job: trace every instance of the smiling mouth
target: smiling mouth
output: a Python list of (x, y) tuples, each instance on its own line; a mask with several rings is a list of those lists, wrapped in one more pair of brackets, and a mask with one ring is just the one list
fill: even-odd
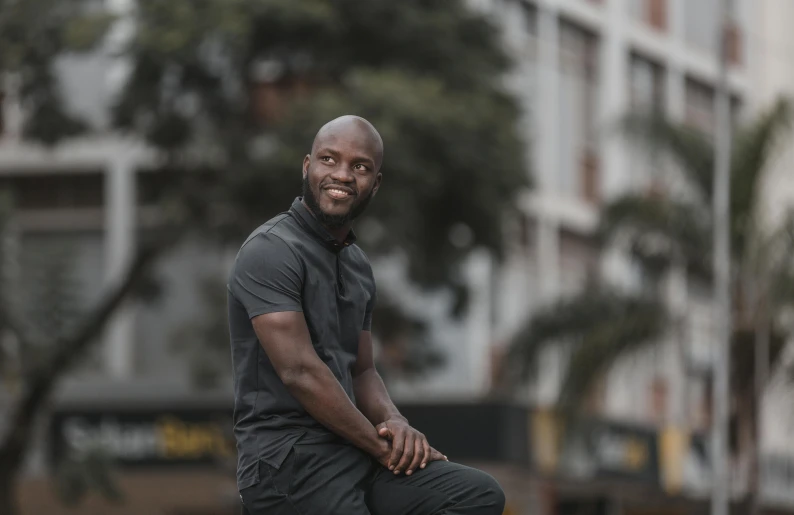
[(325, 188), (326, 193), (331, 197), (338, 200), (343, 200), (349, 198), (353, 196), (352, 192), (342, 189), (333, 187)]

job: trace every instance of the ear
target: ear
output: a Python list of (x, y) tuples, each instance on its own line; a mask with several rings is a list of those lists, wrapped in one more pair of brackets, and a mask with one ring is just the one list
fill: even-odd
[(306, 178), (311, 162), (311, 157), (308, 153), (304, 158), (303, 162), (302, 173), (303, 178)]
[(380, 187), (382, 180), (382, 173), (378, 172), (378, 173), (375, 180), (375, 184), (372, 191), (372, 196), (374, 197), (377, 193)]

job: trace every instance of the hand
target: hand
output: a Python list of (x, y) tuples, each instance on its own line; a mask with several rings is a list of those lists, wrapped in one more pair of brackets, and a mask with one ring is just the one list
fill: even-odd
[(398, 474), (405, 470), (406, 475), (410, 475), (418, 468), (424, 469), (428, 462), (448, 459), (429, 445), (426, 438), (422, 433), (411, 427), (404, 418), (392, 418), (378, 425), (376, 429), (381, 437), (391, 440), (392, 444), (392, 452), (387, 464), (388, 468)]
[(376, 460), (383, 466), (388, 468), (392, 452), (392, 444), (388, 440), (384, 439), (379, 439), (377, 447), (372, 453)]

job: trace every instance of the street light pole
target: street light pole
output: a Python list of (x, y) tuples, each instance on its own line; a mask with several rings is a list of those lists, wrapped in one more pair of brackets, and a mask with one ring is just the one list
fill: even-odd
[(730, 396), (729, 379), (730, 363), (730, 339), (732, 331), (730, 287), (731, 280), (730, 245), (730, 181), (732, 128), (730, 92), (728, 81), (728, 40), (731, 0), (721, 0), (718, 33), (719, 76), (716, 90), (715, 107), (716, 111), (713, 207), (714, 235), (713, 263), (714, 269), (714, 332), (716, 356), (714, 368), (712, 435), (712, 492), (711, 515), (729, 515), (731, 472), (728, 443)]

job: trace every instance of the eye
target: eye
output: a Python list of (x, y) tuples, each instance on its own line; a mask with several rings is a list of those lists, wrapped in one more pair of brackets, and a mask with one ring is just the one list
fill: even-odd
[(333, 161), (333, 158), (330, 156), (321, 156), (320, 159), (322, 162), (329, 163)]
[(368, 171), (368, 167), (362, 164), (358, 164), (354, 166), (354, 169), (357, 171)]

